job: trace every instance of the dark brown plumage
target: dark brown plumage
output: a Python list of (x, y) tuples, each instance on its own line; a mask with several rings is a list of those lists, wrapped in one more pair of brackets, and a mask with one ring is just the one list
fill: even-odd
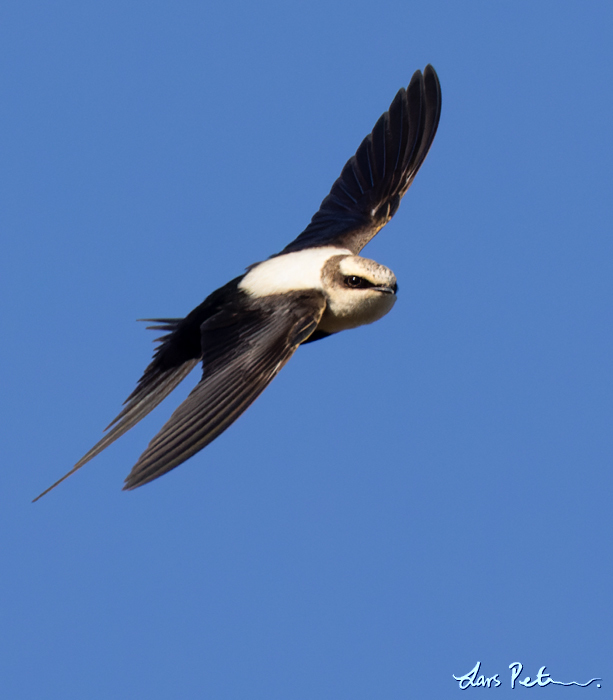
[[(106, 448), (156, 407), (201, 360), (204, 368), (200, 382), (153, 439), (129, 474), (124, 488), (133, 489), (173, 469), (208, 444), (237, 419), (273, 379), (301, 343), (320, 339), (334, 332), (378, 319), (392, 307), (397, 288), (394, 274), (376, 262), (354, 257), (393, 216), (424, 160), (436, 134), (441, 108), (441, 90), (435, 70), (428, 64), (423, 73), (416, 71), (407, 89), (402, 89), (348, 162), (306, 229), (274, 259), (283, 264), (259, 263), (248, 270), (258, 270), (257, 281), (246, 284), (251, 272), (235, 279), (211, 294), (185, 318), (153, 320), (153, 329), (164, 331), (152, 360), (120, 413), (107, 428), (107, 434), (63, 477), (33, 500), (40, 498)], [(334, 267), (334, 274), (326, 280), (326, 265)]]

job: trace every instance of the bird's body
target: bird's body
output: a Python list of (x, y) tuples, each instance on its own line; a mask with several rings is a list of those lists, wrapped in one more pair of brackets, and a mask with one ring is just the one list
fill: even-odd
[(256, 399), (300, 345), (377, 320), (390, 311), (396, 299), (397, 281), (390, 269), (358, 255), (364, 246), (393, 215), (428, 152), (437, 129), (441, 104), (440, 88), (434, 68), (427, 66), (423, 73), (416, 71), (407, 90), (401, 89), (389, 108), (346, 165), (306, 229), (278, 255), (251, 266), (246, 273), (212, 293), (185, 318), (153, 320), (155, 329), (165, 331), (152, 360), (123, 409), (107, 429), (107, 434), (63, 477), (36, 498), (41, 497), (117, 439), (157, 406), (200, 361), (204, 367), (202, 379), (149, 444), (126, 480), (125, 488), (131, 489), (148, 482), (179, 465), (217, 437)]

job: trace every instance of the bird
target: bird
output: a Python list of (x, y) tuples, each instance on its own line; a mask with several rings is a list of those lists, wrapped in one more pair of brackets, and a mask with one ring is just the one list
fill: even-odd
[(395, 303), (398, 288), (395, 274), (385, 266), (359, 255), (362, 249), (394, 215), (430, 149), (438, 127), (441, 110), (441, 87), (433, 66), (414, 72), (407, 88), (401, 88), (386, 111), (349, 160), (305, 230), (278, 253), (247, 268), (245, 273), (213, 292), (184, 318), (142, 319), (155, 324), (147, 328), (163, 331), (151, 361), (118, 415), (105, 430), (106, 435), (79, 460), (72, 469), (33, 500), (41, 498), (143, 419), (201, 362), (203, 377), (153, 438), (125, 480), (124, 490), (131, 490), (160, 477), (199, 452), (231, 425), (258, 397), (300, 346), (339, 332), (375, 322), (389, 312)]

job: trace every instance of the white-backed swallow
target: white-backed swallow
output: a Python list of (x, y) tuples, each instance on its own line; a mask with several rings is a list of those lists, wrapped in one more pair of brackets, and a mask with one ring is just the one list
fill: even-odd
[(345, 167), (305, 230), (281, 252), (249, 268), (247, 272), (214, 292), (184, 318), (152, 319), (154, 329), (164, 331), (152, 360), (118, 416), (107, 428), (107, 434), (64, 476), (34, 500), (41, 497), (111, 444), (156, 407), (200, 361), (204, 367), (201, 380), (142, 453), (126, 480), (124, 489), (133, 489), (170, 471), (213, 441), (247, 409), (302, 344), (345, 330), (374, 322), (389, 312), (396, 300), (397, 282), (391, 270), (371, 260), (359, 257), (360, 251), (393, 216), (426, 156), (436, 133), (441, 109), (441, 92), (437, 74), (430, 65), (414, 74), (406, 91), (403, 87)]

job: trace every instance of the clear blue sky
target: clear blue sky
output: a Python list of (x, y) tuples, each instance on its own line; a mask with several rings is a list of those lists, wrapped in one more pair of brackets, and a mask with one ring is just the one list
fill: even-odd
[[(393, 700), (466, 697), (609, 698), (613, 684), (612, 468), (613, 136), (613, 6), (608, 2), (225, 2), (5, 2), (0, 6), (0, 100), (1, 513), (0, 696), (12, 700), (200, 699), (231, 700)], [(401, 86), (430, 61), (439, 72), (443, 93), (442, 119), (432, 150), (395, 218), (363, 252), (395, 270), (400, 297), (392, 312), (378, 323), (302, 348), (252, 408), (204, 452), (149, 486), (124, 494), (121, 483), (138, 456), (198, 376), (107, 451), (36, 505), (29, 502), (96, 442), (148, 363), (154, 336), (134, 319), (184, 315), (226, 281), (283, 247), (303, 229), (343, 166)], [(518, 660), (532, 678), (544, 664), (555, 680), (584, 682), (602, 676), (602, 688), (511, 689), (508, 665)], [(480, 660), (484, 675), (500, 674), (500, 688), (460, 690), (451, 676), (467, 673)]]

